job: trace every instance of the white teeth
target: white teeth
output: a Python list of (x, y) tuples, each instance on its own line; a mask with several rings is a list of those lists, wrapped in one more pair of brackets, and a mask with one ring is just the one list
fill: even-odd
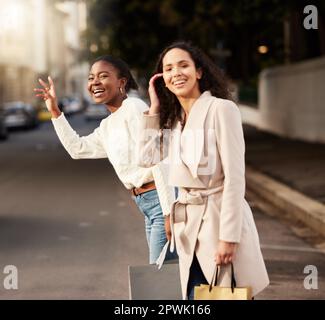
[(180, 80), (176, 81), (172, 84), (176, 85), (180, 85), (185, 83), (185, 81), (183, 80)]
[(94, 94), (104, 92), (104, 90), (102, 89), (95, 89), (93, 92)]

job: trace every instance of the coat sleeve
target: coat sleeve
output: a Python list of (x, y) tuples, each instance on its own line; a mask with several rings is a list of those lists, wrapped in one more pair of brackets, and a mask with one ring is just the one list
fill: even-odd
[(170, 214), (172, 205), (175, 200), (175, 196), (174, 187), (169, 186), (168, 183), (168, 165), (167, 165), (162, 162), (160, 162), (152, 168), (152, 171), (156, 186), (158, 195), (163, 213), (164, 217)]
[(137, 145), (137, 162), (139, 166), (146, 167), (150, 167), (158, 163), (162, 160), (160, 147), (161, 133), (159, 126), (159, 114), (153, 115), (148, 115), (146, 111), (142, 115), (140, 123), (139, 130)]
[(228, 242), (240, 242), (244, 207), (245, 185), (245, 145), (240, 112), (237, 106), (232, 101), (226, 100), (217, 105), (216, 120), (216, 138), (224, 176), (224, 188), (222, 197), (220, 217), (219, 234), (219, 239)]
[[(146, 167), (152, 167), (152, 172), (153, 178), (155, 182), (158, 195), (163, 214), (165, 216), (169, 215), (171, 211), (171, 206), (175, 199), (174, 191), (173, 187), (168, 186), (168, 165), (161, 161), (157, 163), (152, 160), (148, 161)], [(146, 130), (150, 130), (151, 134), (151, 139), (153, 135), (156, 139), (160, 139), (159, 130), (159, 115), (153, 117), (145, 115), (143, 120), (143, 113), (139, 114), (132, 114), (132, 126), (130, 126), (130, 131), (135, 143), (142, 141), (146, 138), (143, 134)], [(148, 145), (153, 144), (154, 148), (156, 148), (156, 141), (148, 139)], [(140, 148), (139, 144), (136, 148)], [(142, 148), (146, 146), (141, 145)]]
[(95, 129), (94, 132), (87, 136), (81, 137), (74, 131), (66, 119), (62, 112), (58, 118), (52, 120), (53, 125), (56, 132), (62, 144), (66, 150), (73, 159), (86, 159), (107, 158), (106, 152), (101, 142), (100, 132), (100, 128)]

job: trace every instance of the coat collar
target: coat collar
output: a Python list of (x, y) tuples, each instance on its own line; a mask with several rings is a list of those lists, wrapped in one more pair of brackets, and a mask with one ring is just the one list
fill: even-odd
[(204, 123), (210, 107), (213, 101), (213, 97), (209, 91), (204, 91), (201, 95), (194, 103), (191, 109), (189, 114), (188, 119), (184, 128), (182, 136), (183, 136), (185, 130), (190, 130), (192, 131), (189, 135), (193, 134), (195, 138), (194, 150), (193, 147), (193, 141), (190, 141), (190, 139), (182, 139), (182, 152), (184, 155), (188, 154), (188, 157), (182, 157), (182, 160), (189, 169), (193, 178), (198, 178), (198, 169), (203, 152), (204, 144)]
[[(203, 100), (208, 99), (206, 98), (211, 98), (212, 96), (210, 92), (211, 91), (204, 91), (193, 104), (188, 117), (187, 123), (189, 122), (191, 113), (196, 113), (196, 111), (193, 112), (193, 108), (195, 110), (199, 104), (199, 106), (200, 106)], [(182, 108), (182, 116), (184, 116), (184, 111)]]

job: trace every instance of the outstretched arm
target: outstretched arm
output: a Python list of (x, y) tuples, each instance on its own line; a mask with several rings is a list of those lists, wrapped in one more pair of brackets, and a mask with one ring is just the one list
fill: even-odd
[(106, 158), (107, 156), (104, 148), (103, 148), (98, 127), (93, 133), (84, 137), (80, 137), (71, 127), (63, 114), (60, 110), (58, 106), (54, 83), (50, 76), (48, 79), (48, 83), (39, 78), (39, 82), (43, 88), (35, 88), (36, 96), (44, 100), (47, 108), (52, 116), (52, 121), (55, 130), (63, 146), (73, 159), (80, 159)]

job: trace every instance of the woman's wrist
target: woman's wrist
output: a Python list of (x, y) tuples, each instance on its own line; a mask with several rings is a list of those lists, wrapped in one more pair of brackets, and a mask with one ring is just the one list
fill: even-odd
[(61, 111), (58, 109), (59, 110), (54, 110), (51, 112), (52, 118), (56, 118), (55, 119), (59, 117), (61, 115)]
[(154, 106), (150, 106), (148, 114), (151, 115), (155, 115), (159, 114), (159, 107)]

